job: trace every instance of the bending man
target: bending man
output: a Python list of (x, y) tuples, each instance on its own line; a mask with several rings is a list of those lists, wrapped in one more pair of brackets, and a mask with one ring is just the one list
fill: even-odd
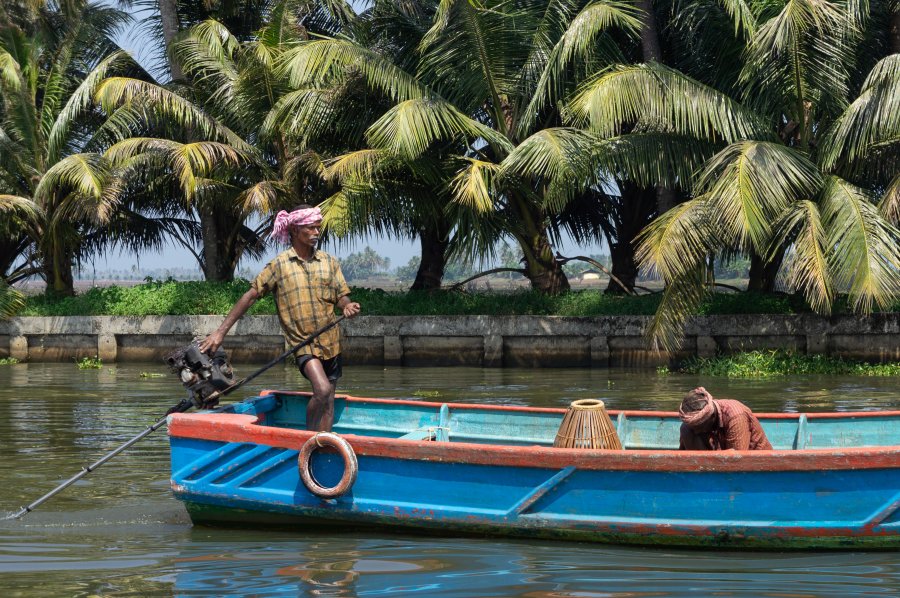
[(739, 401), (725, 399), (721, 400), (715, 399), (701, 386), (688, 392), (683, 399), (679, 412), (682, 423), (680, 431), (680, 449), (695, 450), (771, 450), (772, 448), (758, 420), (749, 408)]
[[(269, 292), (273, 293), (282, 330), (291, 346), (301, 343), (315, 331), (335, 320), (335, 305), (342, 310), (344, 316), (351, 318), (359, 313), (360, 305), (349, 298), (350, 290), (342, 273), (337, 259), (317, 249), (322, 218), (319, 208), (303, 204), (290, 212), (282, 211), (277, 214), (271, 236), (277, 240), (290, 243), (290, 247), (270, 261), (253, 282), (250, 289), (234, 305), (218, 329), (207, 337), (199, 348), (204, 351), (216, 351), (231, 328), (259, 298)], [(296, 356), (297, 368), (311, 382), (313, 395), (307, 406), (307, 429), (330, 432), (334, 417), (334, 397), (336, 384), (342, 373), (342, 364), (339, 327), (334, 327), (318, 337), (310, 344), (300, 349)]]

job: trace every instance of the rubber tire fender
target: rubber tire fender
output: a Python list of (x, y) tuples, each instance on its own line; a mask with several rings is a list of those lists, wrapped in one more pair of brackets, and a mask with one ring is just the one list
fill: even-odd
[[(303, 444), (298, 457), (299, 474), (306, 488), (313, 494), (322, 498), (337, 498), (348, 492), (355, 483), (358, 472), (358, 461), (351, 445), (344, 439), (338, 435), (330, 432), (318, 432)], [(317, 450), (324, 447), (334, 448), (341, 456), (344, 462), (344, 471), (340, 480), (334, 487), (324, 487), (317, 482), (311, 472), (310, 467), (311, 456)]]

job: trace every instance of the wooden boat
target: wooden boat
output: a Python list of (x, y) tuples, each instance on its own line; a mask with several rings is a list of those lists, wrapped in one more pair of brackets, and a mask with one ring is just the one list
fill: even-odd
[[(306, 393), (266, 391), (256, 398), (208, 412), (169, 416), (173, 490), (196, 523), (292, 526), (382, 526), (446, 533), (492, 534), (622, 543), (780, 548), (900, 547), (900, 412), (758, 414), (775, 451), (677, 451), (680, 422), (674, 412), (610, 411), (623, 450), (563, 449), (552, 446), (565, 410), (337, 397), (334, 430), (346, 445), (338, 451), (316, 450), (326, 436), (305, 430)], [(342, 494), (331, 499), (321, 493), (343, 485)], [(304, 465), (312, 480), (305, 484), (300, 475)]]

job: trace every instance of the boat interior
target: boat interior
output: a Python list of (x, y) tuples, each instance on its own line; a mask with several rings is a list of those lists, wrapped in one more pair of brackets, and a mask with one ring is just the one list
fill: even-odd
[[(552, 446), (564, 416), (564, 409), (543, 409), (383, 399), (364, 399), (338, 395), (335, 400), (335, 422), (332, 430), (336, 433), (419, 441), (470, 443), (494, 445)], [(896, 445), (900, 412), (777, 414), (756, 414), (775, 450), (824, 449)], [(680, 423), (676, 413), (613, 410), (608, 413), (624, 450), (661, 450), (678, 448)], [(260, 425), (305, 430), (308, 393), (265, 391), (261, 396), (219, 408), (215, 412), (263, 415)]]

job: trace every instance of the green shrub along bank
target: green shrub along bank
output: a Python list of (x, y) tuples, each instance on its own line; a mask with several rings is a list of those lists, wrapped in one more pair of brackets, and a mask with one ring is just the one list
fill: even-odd
[(873, 364), (820, 355), (808, 355), (782, 351), (752, 351), (738, 354), (708, 358), (692, 358), (686, 361), (679, 371), (685, 373), (709, 376), (736, 378), (766, 378), (793, 375), (846, 375), (869, 376), (893, 376), (900, 375), (900, 363)]
[[(455, 291), (420, 292), (386, 292), (379, 289), (353, 288), (352, 297), (361, 303), (365, 315), (547, 315), (570, 316), (627, 315), (653, 315), (659, 304), (661, 294), (635, 296), (609, 295), (593, 290), (574, 291), (555, 296), (549, 296), (528, 290), (508, 293), (471, 293)], [(237, 280), (229, 283), (214, 283), (202, 281), (154, 281), (131, 287), (111, 287), (95, 288), (74, 297), (31, 296), (19, 316), (119, 315), (124, 316), (173, 315), (224, 315), (249, 287), (249, 281)], [(733, 314), (752, 313), (785, 314), (808, 312), (809, 308), (801, 298), (796, 296), (749, 293), (712, 294), (701, 307), (699, 314)], [(270, 296), (256, 303), (249, 311), (250, 315), (275, 314), (275, 308)]]

